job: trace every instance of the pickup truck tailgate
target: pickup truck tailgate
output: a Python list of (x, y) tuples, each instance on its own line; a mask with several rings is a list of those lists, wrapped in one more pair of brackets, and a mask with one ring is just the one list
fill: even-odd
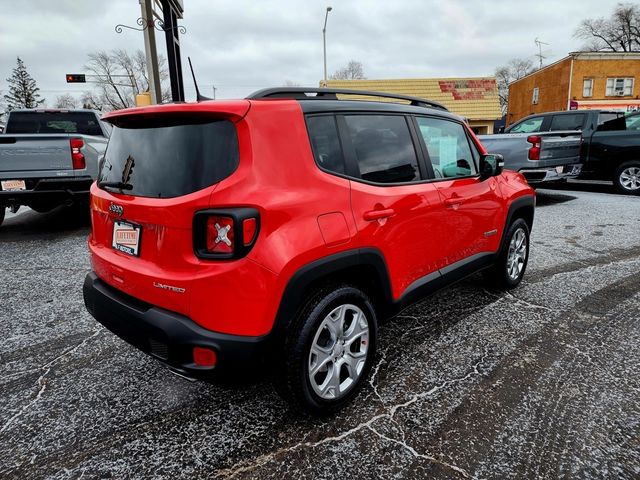
[(71, 135), (49, 134), (34, 135), (30, 134), (0, 135), (0, 172), (19, 172), (57, 170), (73, 170), (70, 141)]
[[(580, 163), (580, 152), (582, 140), (581, 131), (564, 131), (560, 132), (525, 133), (484, 135), (478, 137), (489, 153), (502, 154), (505, 160), (505, 168), (517, 171), (525, 169), (536, 169), (576, 164)], [(534, 145), (528, 140), (534, 140), (536, 136), (538, 138), (540, 150), (538, 159), (533, 160), (529, 158), (529, 152)]]

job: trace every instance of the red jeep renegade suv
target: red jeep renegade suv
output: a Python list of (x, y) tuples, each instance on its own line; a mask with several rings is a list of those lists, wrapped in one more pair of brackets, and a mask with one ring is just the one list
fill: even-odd
[(83, 285), (87, 310), (108, 329), (135, 346), (168, 364), (172, 370), (190, 377), (211, 379), (250, 365), (268, 365), (280, 393), (297, 406), (314, 413), (334, 411), (354, 397), (368, 375), (376, 353), (377, 323), (428, 293), (482, 269), (487, 280), (505, 289), (517, 286), (525, 273), (536, 195), (520, 174), (502, 170), (501, 156), (488, 155), (463, 120), (430, 100), (365, 91), (367, 98), (384, 97), (386, 101), (346, 100), (362, 91), (290, 88), (262, 90), (242, 100), (159, 105), (112, 112), (102, 118), (114, 126), (97, 182), (91, 187), (92, 231), (89, 241), (93, 271)]

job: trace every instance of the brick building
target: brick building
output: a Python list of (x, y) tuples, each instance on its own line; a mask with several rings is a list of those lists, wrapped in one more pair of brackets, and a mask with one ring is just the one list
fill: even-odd
[(511, 124), (530, 114), (573, 109), (610, 109), (628, 111), (640, 109), (640, 88), (635, 81), (640, 75), (640, 52), (573, 52), (564, 58), (514, 82), (509, 85), (509, 99), (507, 115), (507, 124)]
[(480, 77), (478, 78), (435, 78), (380, 80), (328, 80), (327, 84), (328, 88), (339, 88), (376, 91), (414, 96), (431, 100), (441, 103), (451, 111), (466, 118), (474, 132), (482, 134), (493, 133), (493, 125), (495, 120), (502, 118), (496, 81), (494, 77)]

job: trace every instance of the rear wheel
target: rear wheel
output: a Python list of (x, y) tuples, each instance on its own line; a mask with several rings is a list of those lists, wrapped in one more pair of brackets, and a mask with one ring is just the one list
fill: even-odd
[(623, 164), (617, 169), (613, 179), (616, 189), (621, 193), (625, 194), (640, 195), (640, 161), (631, 161)]
[(528, 261), (529, 253), (529, 228), (526, 222), (522, 219), (516, 219), (510, 226), (506, 234), (505, 241), (496, 261), (492, 267), (484, 271), (485, 279), (489, 282), (492, 287), (500, 289), (512, 289), (519, 285), (524, 275)]
[(373, 305), (364, 292), (355, 287), (345, 285), (321, 290), (312, 296), (288, 329), (284, 349), (284, 358), (276, 379), (279, 393), (295, 407), (312, 414), (326, 414), (338, 410), (355, 397), (369, 373), (375, 353), (377, 329), (377, 321)]

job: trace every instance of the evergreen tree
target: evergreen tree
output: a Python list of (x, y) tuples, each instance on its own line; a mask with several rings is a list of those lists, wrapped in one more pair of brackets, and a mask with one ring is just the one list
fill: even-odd
[(7, 104), (7, 112), (19, 108), (35, 108), (44, 103), (45, 99), (40, 99), (39, 90), (34, 79), (29, 75), (23, 61), (17, 56), (17, 67), (13, 69), (11, 77), (7, 79), (9, 86), (9, 93), (3, 96)]

